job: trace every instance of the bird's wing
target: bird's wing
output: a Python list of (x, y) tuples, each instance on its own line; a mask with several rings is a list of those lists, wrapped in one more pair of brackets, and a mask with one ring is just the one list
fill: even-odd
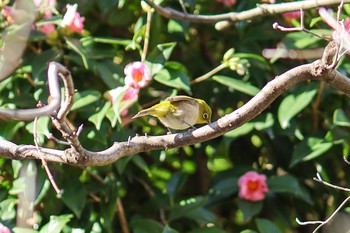
[(194, 98), (187, 96), (182, 95), (178, 96), (172, 96), (167, 98), (166, 100), (170, 102), (186, 101), (188, 101), (194, 104), (197, 102), (193, 99)]

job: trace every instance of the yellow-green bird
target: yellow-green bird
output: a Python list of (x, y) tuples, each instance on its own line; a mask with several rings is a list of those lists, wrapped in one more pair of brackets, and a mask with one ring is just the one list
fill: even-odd
[(156, 117), (160, 120), (162, 124), (169, 128), (177, 130), (182, 130), (187, 128), (192, 127), (196, 124), (208, 124), (211, 120), (212, 110), (204, 100), (194, 98), (187, 96), (172, 96), (174, 97), (169, 97), (165, 100), (147, 109), (142, 110), (136, 114), (133, 118), (136, 118), (144, 116), (149, 115)]

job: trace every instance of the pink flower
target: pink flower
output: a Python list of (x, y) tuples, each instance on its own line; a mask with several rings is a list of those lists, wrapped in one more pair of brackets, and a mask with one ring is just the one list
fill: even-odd
[(11, 233), (10, 229), (5, 226), (4, 225), (0, 223), (0, 233)]
[(266, 182), (266, 176), (261, 174), (259, 174), (253, 171), (250, 171), (241, 176), (238, 181), (239, 189), (239, 197), (246, 200), (251, 201), (259, 201), (264, 199), (265, 197), (265, 193), (268, 192), (268, 188)]
[(334, 31), (332, 35), (333, 36), (333, 40), (339, 45), (340, 45), (340, 57), (344, 55), (349, 49), (350, 51), (350, 40), (349, 27), (348, 29), (349, 24), (349, 20), (342, 21), (338, 22), (333, 16), (332, 14), (333, 12), (324, 8), (319, 8), (319, 13), (324, 22), (326, 22)]
[(235, 4), (236, 4), (236, 0), (217, 0), (217, 2), (220, 2), (229, 7), (230, 7)]
[(33, 1), (36, 6), (36, 7), (40, 8), (38, 7), (55, 7), (56, 3), (56, 0), (33, 0)]
[(108, 99), (110, 100), (113, 105), (113, 108), (116, 114), (118, 114), (123, 117), (127, 116), (128, 110), (128, 109), (131, 105), (137, 101), (140, 89), (138, 89), (128, 86), (124, 86), (122, 87), (118, 87), (109, 91), (107, 95)]
[(127, 65), (124, 70), (125, 76), (126, 74), (125, 80), (125, 84), (128, 86), (135, 88), (142, 88), (146, 86), (152, 79), (152, 77), (148, 68), (144, 63), (140, 62), (134, 62)]
[(47, 35), (49, 35), (55, 31), (55, 27), (54, 24), (50, 23), (43, 25), (38, 27), (39, 30)]
[(293, 12), (288, 12), (282, 13), (282, 17), (288, 22), (292, 21), (294, 19), (300, 19), (301, 13), (300, 11), (291, 11)]
[[(43, 14), (43, 18), (46, 19), (52, 18), (52, 10), (55, 6), (56, 4), (56, 0), (33, 0), (36, 6)], [(54, 32), (55, 31), (55, 27), (53, 23), (48, 23), (46, 24), (40, 25), (36, 25), (37, 29), (48, 35)]]
[(10, 23), (10, 24), (14, 23), (14, 19), (13, 17), (15, 13), (15, 9), (11, 7), (7, 6), (4, 6), (4, 7), (1, 12), (3, 19)]
[(67, 10), (65, 14), (61, 23), (61, 26), (65, 28), (67, 28), (72, 32), (76, 32), (80, 34), (82, 34), (84, 27), (84, 25), (85, 17), (81, 17), (79, 13), (77, 11), (78, 4), (74, 4), (74, 5), (67, 4), (66, 9), (67, 7)]

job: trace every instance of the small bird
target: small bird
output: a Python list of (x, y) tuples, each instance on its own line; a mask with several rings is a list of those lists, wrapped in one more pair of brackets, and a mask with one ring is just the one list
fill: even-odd
[(166, 126), (170, 132), (169, 128), (177, 130), (181, 130), (186, 129), (192, 127), (196, 124), (208, 124), (211, 120), (212, 110), (204, 100), (194, 98), (187, 96), (172, 96), (174, 97), (169, 97), (165, 100), (147, 109), (142, 110), (135, 115), (132, 119), (144, 116), (149, 115), (156, 117), (160, 120), (162, 124)]

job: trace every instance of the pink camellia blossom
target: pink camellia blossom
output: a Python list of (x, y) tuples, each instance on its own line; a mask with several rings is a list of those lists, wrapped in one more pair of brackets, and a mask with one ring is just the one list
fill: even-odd
[(134, 63), (130, 63), (125, 67), (124, 72), (126, 76), (125, 79), (125, 84), (128, 86), (135, 88), (142, 88), (146, 86), (152, 79), (152, 77), (148, 68), (144, 63), (140, 62), (132, 62)]
[(288, 22), (290, 22), (294, 19), (300, 19), (301, 13), (300, 11), (291, 11), (293, 12), (288, 12), (282, 13), (282, 17)]
[(13, 18), (15, 11), (15, 9), (9, 6), (4, 6), (4, 7), (1, 12), (3, 19), (10, 23), (10, 24), (14, 23), (14, 18)]
[(5, 226), (4, 225), (0, 223), (0, 233), (11, 233), (10, 229)]
[(236, 4), (236, 0), (217, 0), (217, 2), (220, 2), (229, 7), (230, 7), (235, 4)]
[(65, 28), (69, 28), (67, 29), (72, 32), (76, 32), (80, 34), (82, 34), (84, 27), (84, 25), (85, 17), (81, 17), (79, 13), (77, 11), (78, 4), (74, 4), (74, 5), (67, 4), (66, 9), (67, 7), (67, 10), (65, 14), (61, 23), (61, 26)]
[[(52, 11), (56, 4), (56, 0), (33, 0), (34, 3), (37, 8), (42, 12), (44, 20), (45, 19), (47, 19), (52, 18), (53, 14)], [(36, 25), (37, 29), (46, 34), (46, 35), (50, 35), (51, 34), (55, 31), (55, 27), (53, 23), (45, 23), (47, 24), (40, 25)]]
[(268, 192), (268, 188), (266, 182), (266, 176), (262, 174), (259, 174), (253, 171), (249, 171), (240, 177), (238, 181), (239, 189), (239, 197), (246, 200), (251, 201), (259, 201), (264, 199), (265, 197), (266, 192)]
[(110, 100), (114, 107), (113, 108), (116, 114), (118, 114), (122, 117), (126, 116), (128, 112), (128, 108), (134, 103), (137, 101), (140, 89), (135, 88), (128, 86), (124, 86), (122, 87), (118, 87), (109, 91), (107, 97)]
[(342, 21), (338, 22), (333, 16), (333, 12), (332, 10), (328, 10), (324, 8), (319, 8), (319, 13), (324, 22), (326, 22), (334, 31), (332, 35), (333, 39), (340, 47), (340, 57), (344, 55), (346, 52), (350, 50), (350, 43), (349, 24), (349, 20)]

